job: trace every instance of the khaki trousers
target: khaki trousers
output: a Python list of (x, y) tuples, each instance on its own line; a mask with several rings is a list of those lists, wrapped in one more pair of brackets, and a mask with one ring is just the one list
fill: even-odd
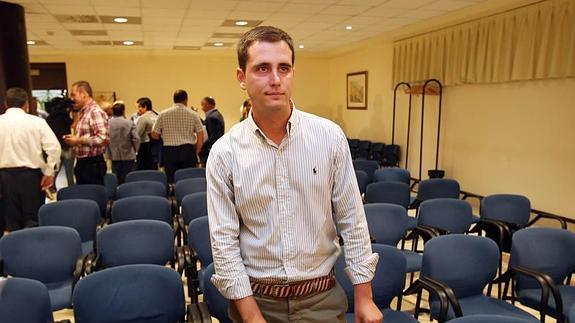
[[(345, 316), (348, 306), (347, 301), (347, 297), (342, 287), (337, 283), (335, 287), (330, 290), (307, 296), (294, 298), (275, 298), (261, 295), (254, 293), (254, 297), (265, 319), (268, 323), (283, 322), (319, 323), (334, 322), (346, 323)], [(228, 315), (231, 320), (236, 323), (241, 323), (242, 321), (238, 311), (231, 301), (228, 310)]]

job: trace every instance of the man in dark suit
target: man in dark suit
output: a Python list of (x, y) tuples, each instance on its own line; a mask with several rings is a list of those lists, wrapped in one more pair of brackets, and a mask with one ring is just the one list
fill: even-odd
[(209, 96), (202, 99), (201, 104), (203, 112), (204, 111), (206, 116), (205, 123), (206, 130), (208, 137), (206, 141), (203, 146), (202, 150), (200, 154), (201, 162), (205, 165), (207, 161), (209, 153), (213, 144), (221, 137), (222, 137), (225, 131), (225, 123), (222, 114), (217, 110), (216, 105), (215, 99)]

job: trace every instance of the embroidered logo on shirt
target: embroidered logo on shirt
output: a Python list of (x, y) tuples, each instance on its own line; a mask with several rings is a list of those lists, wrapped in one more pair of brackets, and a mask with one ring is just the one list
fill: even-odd
[(317, 171), (315, 167), (314, 166), (313, 171), (314, 175), (318, 174), (317, 173)]

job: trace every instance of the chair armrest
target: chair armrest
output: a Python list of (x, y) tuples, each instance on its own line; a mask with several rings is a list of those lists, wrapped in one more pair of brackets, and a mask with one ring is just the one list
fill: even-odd
[(187, 278), (188, 295), (189, 295), (192, 304), (198, 303), (198, 294), (199, 284), (197, 267), (197, 263), (198, 257), (194, 250), (190, 248), (186, 245), (187, 246), (180, 247), (184, 255), (185, 270), (185, 274)]
[(180, 275), (180, 277), (183, 273), (184, 272), (186, 263), (185, 262), (185, 254), (184, 247), (176, 247), (174, 256), (177, 264), (177, 271)]
[(416, 198), (408, 207), (408, 209), (417, 209), (421, 203), (423, 201), (420, 201), (420, 200)]
[(561, 316), (563, 315), (563, 303), (561, 295), (559, 290), (551, 277), (545, 273), (529, 268), (521, 266), (515, 266), (511, 269), (514, 274), (520, 274), (528, 276), (534, 279), (538, 282), (541, 287), (542, 291), (540, 305), (540, 309), (542, 310), (548, 307), (549, 291), (553, 295), (555, 302), (555, 309), (558, 315)]
[(75, 268), (73, 273), (72, 290), (75, 286), (75, 285), (80, 278), (81, 276), (85, 275), (85, 267), (86, 259), (88, 258), (89, 254), (87, 255), (80, 255), (76, 261), (76, 262)]
[[(443, 283), (432, 279), (427, 277), (423, 277), (424, 280), (429, 283), (434, 284), (439, 288), (441, 288), (444, 292), (447, 298), (447, 299), (453, 308), (454, 313), (456, 317), (460, 317), (463, 316), (462, 312), (461, 307), (454, 292), (450, 287)], [(446, 316), (447, 314), (447, 308), (445, 314)]]
[(424, 225), (418, 224), (415, 228), (422, 229), (432, 235), (430, 238), (432, 238), (437, 236), (449, 234), (449, 231), (444, 229), (428, 225)]
[(417, 294), (417, 299), (415, 311), (415, 318), (417, 319), (419, 313), (421, 296), (422, 296), (422, 291), (425, 290), (430, 294), (434, 294), (439, 298), (440, 302), (440, 313), (438, 318), (437, 318), (439, 322), (445, 322), (447, 316), (447, 312), (449, 305), (449, 300), (447, 295), (444, 289), (440, 286), (435, 283), (424, 277), (419, 277), (421, 278), (417, 280), (409, 287), (403, 292), (403, 295)]
[(108, 200), (107, 204), (106, 205), (105, 218), (111, 218), (111, 213), (113, 202), (112, 200)]
[(550, 214), (541, 212), (535, 214), (537, 215), (532, 219), (534, 220), (529, 221), (526, 227), (528, 227), (532, 225), (538, 221), (543, 218), (555, 220), (559, 222), (561, 226), (561, 228), (566, 230), (567, 228), (567, 224), (566, 220), (562, 218), (555, 215)]
[(480, 219), (476, 224), (470, 231), (470, 233), (477, 232), (479, 233), (481, 230), (485, 230), (488, 226), (494, 228), (498, 231), (498, 246), (501, 248), (503, 245), (503, 239), (506, 233), (510, 236), (511, 232), (508, 226), (504, 222), (491, 219)]

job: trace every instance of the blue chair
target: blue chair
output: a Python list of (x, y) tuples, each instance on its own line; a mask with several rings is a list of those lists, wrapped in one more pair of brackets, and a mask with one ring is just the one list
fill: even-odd
[(180, 221), (179, 226), (183, 232), (184, 244), (187, 244), (188, 232), (188, 224), (193, 220), (197, 218), (207, 216), (207, 201), (206, 192), (198, 192), (196, 193), (188, 194), (183, 198), (181, 207), (182, 211), (182, 216), (177, 219)]
[(92, 251), (94, 247), (94, 240), (96, 236), (96, 229), (101, 220), (99, 207), (96, 202), (90, 200), (76, 199), (70, 199), (42, 205), (38, 211), (39, 223), (40, 226), (66, 226), (74, 229), (79, 233), (82, 243), (82, 252), (85, 256)]
[(104, 177), (104, 185), (108, 196), (108, 200), (114, 200), (116, 195), (116, 192), (118, 184), (118, 180), (117, 176), (113, 173), (107, 173)]
[[(509, 266), (511, 270), (506, 274), (511, 275), (515, 282), (513, 291), (517, 299), (524, 305), (539, 311), (541, 321), (545, 321), (545, 316), (549, 315), (561, 322), (566, 322), (575, 306), (575, 288), (567, 282), (575, 269), (575, 259), (573, 251), (575, 250), (575, 233), (566, 230), (551, 228), (528, 228), (517, 231), (513, 236), (510, 262)], [(542, 300), (543, 295), (547, 295), (548, 301)]]
[[(203, 291), (203, 283), (202, 279), (206, 267), (213, 262), (210, 241), (209, 225), (207, 216), (203, 216), (195, 219), (190, 222), (188, 228), (187, 245), (184, 249), (185, 254), (189, 255), (186, 260), (186, 274), (188, 278), (188, 282), (189, 294), (192, 295), (192, 300), (194, 300), (194, 292), (199, 289), (199, 291)], [(197, 271), (195, 266), (198, 260), (201, 268), (199, 274)]]
[(185, 305), (183, 285), (179, 274), (173, 270), (162, 266), (145, 264), (114, 267), (92, 274), (79, 281), (73, 295), (75, 323), (142, 322), (154, 323), (167, 322), (185, 322)]
[(0, 282), (0, 323), (27, 323), (31, 322), (44, 323), (53, 323), (53, 317), (50, 302), (50, 297), (47, 288), (40, 282), (35, 280), (23, 278), (13, 278), (13, 277)]
[(126, 176), (126, 183), (144, 181), (155, 181), (161, 183), (164, 187), (167, 193), (168, 187), (169, 189), (168, 183), (167, 176), (164, 172), (157, 170), (139, 170), (130, 172)]
[(108, 213), (108, 204), (109, 198), (105, 186), (101, 185), (89, 184), (79, 184), (71, 186), (60, 189), (57, 193), (57, 200), (80, 199), (85, 199), (95, 201), (98, 205), (100, 209), (101, 216), (105, 218)]
[(391, 181), (387, 182), (377, 182), (369, 184), (366, 189), (365, 198), (366, 203), (387, 203), (399, 205), (407, 209), (409, 205), (410, 201), (410, 190), (409, 185), (400, 182)]
[(142, 181), (133, 182), (129, 182), (122, 184), (118, 187), (116, 195), (118, 200), (123, 198), (137, 196), (152, 196), (167, 197), (167, 192), (165, 187), (162, 183), (155, 181), (146, 181), (142, 180)]
[[(484, 314), (490, 314), (516, 317), (538, 322), (535, 318), (528, 313), (502, 300), (483, 295), (483, 290), (494, 278), (498, 268), (499, 256), (499, 250), (496, 244), (489, 238), (458, 234), (452, 234), (437, 237), (430, 240), (425, 244), (425, 249), (419, 281), (434, 284), (447, 295), (449, 295), (449, 309), (442, 308), (441, 302), (432, 295), (429, 300), (432, 318), (442, 321), (441, 313), (445, 313), (447, 319), (469, 315)], [(419, 307), (416, 307), (416, 318), (419, 312)]]
[(404, 168), (394, 167), (388, 167), (386, 168), (379, 169), (374, 172), (373, 182), (378, 182), (383, 181), (385, 182), (392, 181), (401, 182), (410, 185), (411, 181), (410, 171)]
[(466, 233), (469, 229), (472, 223), (472, 209), (468, 202), (461, 200), (449, 198), (439, 198), (435, 199), (427, 200), (421, 203), (418, 212), (418, 226), (422, 226), (436, 230), (441, 234)]
[(373, 176), (375, 171), (379, 168), (379, 164), (377, 161), (371, 160), (365, 160), (359, 159), (353, 161), (353, 165), (355, 170), (360, 170), (365, 172), (368, 176), (369, 183), (373, 182)]
[[(403, 238), (408, 230), (408, 223), (409, 221), (406, 209), (398, 205), (382, 203), (375, 203), (373, 204), (365, 204), (364, 206), (369, 232), (373, 243), (383, 244), (396, 247), (401, 239)], [(406, 259), (406, 271), (410, 273), (419, 271), (421, 267), (422, 255), (412, 251), (406, 250), (400, 250)]]
[(532, 320), (515, 317), (504, 316), (498, 315), (471, 315), (463, 317), (457, 318), (449, 321), (449, 323), (527, 323), (532, 322)]
[(183, 179), (175, 183), (175, 194), (177, 206), (180, 207), (183, 199), (186, 195), (199, 192), (207, 192), (207, 182), (205, 178), (191, 178), (187, 179)]
[(212, 262), (205, 269), (203, 277), (204, 295), (204, 301), (206, 304), (211, 315), (216, 318), (222, 323), (232, 323), (231, 319), (228, 316), (227, 311), (229, 300), (223, 297), (216, 287), (212, 284), (211, 279), (214, 273), (214, 266)]
[(364, 194), (366, 190), (366, 188), (368, 184), (369, 178), (367, 174), (363, 171), (359, 170), (355, 170), (355, 173), (358, 184), (359, 190), (361, 194)]
[(417, 196), (415, 201), (412, 205), (413, 208), (418, 207), (421, 202), (432, 199), (439, 198), (446, 198), (459, 199), (460, 190), (460, 186), (457, 181), (452, 179), (438, 178), (434, 178), (430, 179), (419, 181)]
[(83, 260), (80, 237), (77, 231), (69, 227), (45, 226), (15, 231), (1, 238), (0, 248), (2, 260), (3, 275), (33, 279), (41, 282), (48, 288), (52, 310), (59, 310), (71, 306), (71, 297), (73, 287), (78, 280), (82, 271)]
[(133, 196), (117, 200), (112, 206), (111, 217), (112, 223), (139, 219), (158, 220), (173, 225), (173, 220), (170, 202), (166, 198), (157, 196)]
[(174, 182), (178, 182), (180, 180), (190, 178), (205, 178), (206, 176), (206, 169), (204, 168), (184, 168), (182, 169), (178, 169), (174, 174)]
[[(380, 258), (377, 265), (375, 275), (372, 281), (373, 299), (378, 308), (383, 312), (384, 322), (394, 322), (401, 323), (418, 322), (409, 314), (401, 312), (402, 294), (405, 283), (406, 267), (406, 263), (405, 259), (400, 251), (393, 247), (379, 244), (372, 244), (373, 252), (378, 253)], [(345, 273), (344, 269), (346, 265), (344, 257), (342, 253), (336, 262), (336, 278), (346, 293), (348, 304), (348, 309), (347, 322), (353, 322), (354, 303), (353, 286)], [(397, 310), (391, 309), (391, 302), (396, 297), (398, 298), (397, 305)]]

